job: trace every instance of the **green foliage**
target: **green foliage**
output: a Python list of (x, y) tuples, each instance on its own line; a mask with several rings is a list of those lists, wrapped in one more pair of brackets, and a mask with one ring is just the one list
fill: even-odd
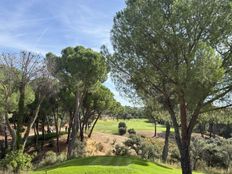
[(119, 135), (123, 135), (126, 134), (126, 128), (124, 127), (119, 127), (118, 130)]
[(172, 149), (170, 153), (170, 161), (174, 163), (178, 163), (180, 160), (180, 153), (177, 147), (176, 147)]
[(195, 138), (192, 140), (191, 147), (191, 156), (193, 160), (194, 166), (196, 168), (198, 168), (197, 163), (198, 160), (206, 163), (208, 167), (215, 167), (227, 169), (232, 166), (232, 140), (230, 139), (215, 138), (207, 139), (199, 138)]
[(125, 122), (120, 122), (118, 125), (118, 131), (119, 135), (123, 135), (126, 134), (127, 127)]
[(128, 129), (128, 133), (131, 134), (136, 134), (136, 131), (132, 128), (130, 129)]
[(31, 162), (32, 158), (33, 157), (29, 155), (24, 153), (20, 150), (16, 150), (18, 151), (12, 151), (7, 154), (5, 158), (1, 160), (0, 165), (2, 167), (6, 169), (11, 170), (15, 172), (17, 172), (21, 170), (26, 170), (31, 169), (32, 165)]
[(121, 127), (126, 128), (127, 127), (125, 122), (119, 122), (118, 127), (119, 129)]
[(116, 156), (128, 156), (128, 153), (129, 149), (125, 146), (119, 145), (117, 144), (114, 149), (113, 152)]
[[(53, 53), (48, 53), (46, 57), (50, 63), (49, 69), (54, 73), (54, 76), (58, 77), (58, 78), (71, 88), (75, 89), (75, 87), (83, 88), (87, 87), (87, 88), (91, 87), (97, 83), (98, 81), (102, 82), (106, 79), (107, 73), (107, 66), (105, 60), (105, 59), (101, 54), (94, 51), (90, 49), (85, 48), (81, 46), (76, 46), (78, 47), (68, 47), (62, 50), (61, 57), (58, 57), (52, 54)], [(52, 66), (54, 62), (55, 66), (53, 68)]]
[(78, 139), (75, 141), (74, 148), (74, 152), (73, 157), (84, 157), (86, 154), (86, 148), (85, 150), (86, 146), (86, 143), (81, 141)]
[(44, 155), (42, 160), (39, 165), (40, 166), (44, 166), (53, 165), (53, 164), (62, 162), (66, 160), (67, 158), (66, 159), (66, 154), (63, 153), (59, 154), (59, 155), (52, 151), (47, 151)]
[(206, 162), (209, 167), (219, 167), (228, 169), (231, 165), (232, 158), (232, 142), (229, 138), (228, 140), (219, 139), (215, 138), (217, 139), (211, 139), (207, 140), (204, 148), (203, 149), (202, 159)]
[(134, 135), (130, 135), (128, 141), (127, 139), (124, 143), (124, 145), (130, 149), (133, 149), (136, 153), (139, 156), (144, 159), (150, 160), (154, 161), (154, 159), (158, 159), (160, 155), (159, 153), (160, 149), (154, 144), (156, 143), (151, 142), (149, 139), (141, 137), (142, 136)]

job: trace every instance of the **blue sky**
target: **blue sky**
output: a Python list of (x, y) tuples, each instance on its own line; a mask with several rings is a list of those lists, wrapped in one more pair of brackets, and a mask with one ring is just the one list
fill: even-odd
[[(110, 32), (113, 22), (113, 18), (116, 12), (124, 8), (124, 0), (23, 0), (0, 0), (0, 51), (17, 50), (25, 50), (37, 52), (44, 54), (51, 52), (59, 54), (62, 49), (68, 46), (82, 45), (93, 49), (94, 50), (98, 51), (101, 45), (106, 44), (111, 50), (110, 41)], [(125, 98), (121, 97), (110, 79), (108, 79), (105, 84), (114, 94), (116, 99), (124, 105), (132, 105)]]

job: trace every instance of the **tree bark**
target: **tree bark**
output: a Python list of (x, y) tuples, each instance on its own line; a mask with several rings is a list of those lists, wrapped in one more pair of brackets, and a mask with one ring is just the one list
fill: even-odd
[[(25, 107), (25, 92), (26, 84), (25, 86), (24, 82), (21, 82), (19, 88), (19, 94), (20, 92), (18, 107), (17, 123), (16, 134), (16, 145), (17, 149), (21, 149), (22, 143), (22, 138), (21, 133), (23, 126), (23, 122)], [(23, 79), (21, 80), (23, 81)]]
[(25, 133), (23, 138), (22, 147), (21, 147), (23, 151), (24, 151), (28, 138), (30, 134), (30, 131), (33, 125), (38, 117), (38, 116), (40, 109), (41, 104), (43, 100), (43, 98), (38, 104), (34, 113), (33, 112), (33, 117), (31, 121), (29, 122)]
[(101, 114), (100, 112), (94, 122), (93, 126), (92, 126), (90, 131), (88, 135), (89, 139), (91, 137), (92, 133), (97, 122), (101, 115)]
[(4, 138), (5, 136), (4, 141), (5, 147), (3, 148), (7, 149), (8, 147), (8, 141), (7, 128), (6, 123), (4, 126)]
[(73, 114), (71, 111), (70, 113), (69, 125), (68, 130), (68, 134), (66, 142), (68, 144), (70, 139), (71, 127), (72, 127), (73, 119)]
[(59, 125), (58, 120), (58, 110), (56, 114), (55, 110), (54, 109), (53, 114), (55, 123), (56, 135), (56, 141), (57, 153), (61, 152), (60, 151), (59, 140), (59, 126), (58, 123)]
[(166, 163), (168, 155), (169, 147), (169, 142), (170, 130), (170, 126), (169, 122), (166, 122), (166, 129), (165, 138), (165, 142), (162, 153), (162, 160), (165, 164)]
[(12, 138), (12, 149), (15, 150), (16, 148), (16, 134), (15, 130), (11, 127), (8, 116), (8, 113), (5, 113), (5, 122), (9, 131)]
[(183, 96), (180, 96), (180, 112), (181, 130), (181, 143), (180, 141), (181, 147), (180, 151), (181, 157), (181, 162), (182, 174), (192, 174), (192, 170), (190, 158), (190, 143), (191, 133), (188, 132), (187, 117), (187, 110), (185, 100)]
[(189, 144), (182, 143), (184, 144), (182, 144), (181, 157), (181, 162), (182, 174), (192, 174), (192, 168), (190, 158), (190, 151), (189, 153), (190, 149)]
[(73, 152), (74, 146), (77, 136), (77, 135), (79, 128), (80, 119), (79, 114), (80, 116), (80, 110), (81, 102), (79, 91), (77, 91), (76, 94), (76, 103), (75, 112), (72, 125), (72, 129), (70, 138), (68, 146), (68, 150), (67, 157), (69, 159), (73, 156)]
[(45, 125), (45, 121), (46, 120), (42, 119), (42, 138), (41, 149), (42, 151), (44, 147), (45, 137), (45, 128), (44, 130)]
[(157, 135), (157, 123), (155, 118), (154, 121), (154, 133), (153, 137), (156, 137)]

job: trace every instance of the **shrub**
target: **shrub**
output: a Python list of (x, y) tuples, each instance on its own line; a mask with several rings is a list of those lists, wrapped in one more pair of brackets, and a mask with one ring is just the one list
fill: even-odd
[(150, 160), (154, 160), (155, 158), (159, 158), (159, 151), (160, 151), (158, 147), (149, 140), (151, 139), (144, 138), (140, 136), (131, 134), (133, 135), (130, 135), (129, 139), (124, 142), (125, 146), (128, 147), (129, 150), (132, 149), (136, 152), (137, 155), (144, 159)]
[(32, 166), (31, 162), (32, 158), (31, 156), (25, 153), (24, 154), (22, 150), (18, 150), (16, 151), (12, 151), (7, 154), (3, 160), (1, 160), (0, 165), (3, 168), (15, 172), (13, 173), (17, 173), (21, 170), (27, 170), (31, 168)]
[(115, 155), (120, 156), (127, 156), (128, 154), (128, 148), (124, 146), (119, 145), (117, 144), (114, 149), (113, 152)]
[(191, 154), (193, 161), (194, 167), (196, 167), (196, 164), (198, 160), (204, 161), (207, 165), (209, 167), (215, 167), (227, 169), (231, 166), (232, 156), (232, 141), (229, 139), (226, 140), (221, 138), (213, 138), (205, 140), (206, 139), (201, 139), (197, 138), (199, 139), (194, 139), (191, 144)]
[(77, 139), (74, 145), (74, 153), (73, 157), (84, 157), (86, 154), (86, 149), (85, 151), (86, 143), (81, 141)]
[(65, 152), (63, 153), (61, 153), (61, 154), (57, 156), (57, 162), (62, 162), (66, 160), (67, 160), (67, 156)]
[(126, 128), (122, 127), (121, 127), (117, 130), (119, 131), (119, 135), (123, 135), (126, 134)]
[(41, 162), (40, 162), (39, 166), (46, 166), (51, 165), (53, 164), (62, 162), (66, 160), (67, 158), (66, 159), (66, 154), (64, 153), (59, 154), (61, 155), (57, 155), (55, 152), (51, 151), (47, 151), (44, 156)]
[(174, 163), (178, 163), (180, 160), (180, 156), (179, 149), (176, 147), (172, 149), (170, 153), (170, 162)]
[(133, 129), (129, 129), (128, 132), (130, 134), (136, 134), (136, 131), (132, 128)]
[(119, 136), (120, 135), (124, 135), (126, 132), (127, 127), (125, 122), (119, 122), (118, 127)]
[(127, 127), (125, 122), (119, 122), (118, 127), (118, 128), (122, 127), (126, 128)]
[(44, 166), (51, 165), (55, 163), (56, 163), (57, 159), (57, 156), (55, 152), (51, 151), (47, 151), (44, 155), (44, 156), (41, 162), (40, 161), (40, 166)]
[(101, 144), (100, 142), (96, 144), (96, 150), (100, 151), (101, 153), (104, 149), (104, 145), (103, 147), (102, 142)]

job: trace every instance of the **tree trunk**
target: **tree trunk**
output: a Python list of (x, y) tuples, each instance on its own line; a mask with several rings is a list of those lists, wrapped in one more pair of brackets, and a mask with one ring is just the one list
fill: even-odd
[(97, 122), (101, 115), (101, 114), (100, 112), (94, 122), (93, 126), (92, 126), (90, 131), (88, 135), (89, 139), (91, 137), (93, 130)]
[(61, 152), (60, 151), (59, 140), (59, 126), (58, 123), (59, 125), (58, 120), (58, 110), (56, 114), (54, 110), (53, 112), (54, 119), (55, 123), (56, 135), (56, 141), (57, 153)]
[(11, 127), (8, 117), (8, 113), (5, 113), (5, 122), (9, 131), (12, 138), (12, 149), (15, 150), (16, 148), (16, 134), (15, 130)]
[(5, 123), (4, 128), (4, 138), (5, 136), (4, 141), (5, 142), (4, 145), (6, 147), (4, 147), (6, 151), (8, 147), (8, 139), (7, 130), (7, 126)]
[(16, 145), (17, 149), (21, 149), (22, 147), (22, 138), (21, 133), (23, 126), (23, 121), (25, 109), (25, 87), (26, 87), (24, 83), (22, 82), (21, 81), (19, 88), (19, 94), (20, 92), (18, 107), (17, 123), (16, 134)]
[(80, 141), (83, 142), (84, 140), (84, 122), (80, 127)]
[(76, 140), (79, 127), (80, 117), (79, 119), (80, 112), (80, 108), (81, 104), (79, 91), (77, 91), (76, 96), (76, 103), (75, 112), (72, 125), (72, 129), (70, 138), (68, 146), (67, 158), (69, 159), (73, 156), (73, 152), (74, 146)]
[(169, 147), (169, 140), (170, 130), (170, 126), (169, 122), (166, 122), (166, 129), (165, 138), (165, 142), (162, 153), (162, 160), (165, 164), (166, 163), (168, 155)]
[(157, 123), (155, 118), (154, 121), (154, 133), (153, 137), (156, 137), (157, 135)]
[(184, 143), (182, 144), (181, 155), (181, 162), (182, 174), (192, 174), (192, 168), (190, 158), (189, 145)]
[(181, 142), (178, 143), (181, 144), (180, 150), (181, 158), (181, 162), (182, 174), (192, 174), (192, 169), (190, 159), (190, 148), (189, 150), (190, 144), (191, 132), (188, 132), (189, 130), (187, 123), (187, 110), (185, 100), (183, 96), (180, 96), (180, 112), (181, 130)]
[(38, 121), (36, 121), (36, 123), (34, 127), (34, 131), (35, 141), (35, 147), (38, 152), (38, 140), (39, 136), (38, 127)]
[(209, 128), (210, 136), (209, 134), (210, 138), (212, 137), (213, 127), (213, 123), (211, 121), (209, 124)]
[(73, 113), (71, 110), (70, 112), (69, 125), (68, 130), (68, 134), (66, 142), (68, 144), (70, 139), (71, 127), (72, 127), (73, 119), (74, 115), (73, 117)]
[(29, 136), (30, 135), (30, 131), (35, 122), (38, 117), (38, 116), (40, 109), (41, 104), (43, 100), (43, 99), (38, 103), (38, 107), (37, 105), (35, 112), (34, 111), (32, 119), (28, 124), (28, 125), (26, 129), (26, 131), (24, 135), (22, 144), (21, 147), (23, 151), (25, 147)]
[(45, 128), (44, 130), (45, 122), (43, 118), (42, 120), (42, 139), (41, 148), (43, 151), (45, 139)]

